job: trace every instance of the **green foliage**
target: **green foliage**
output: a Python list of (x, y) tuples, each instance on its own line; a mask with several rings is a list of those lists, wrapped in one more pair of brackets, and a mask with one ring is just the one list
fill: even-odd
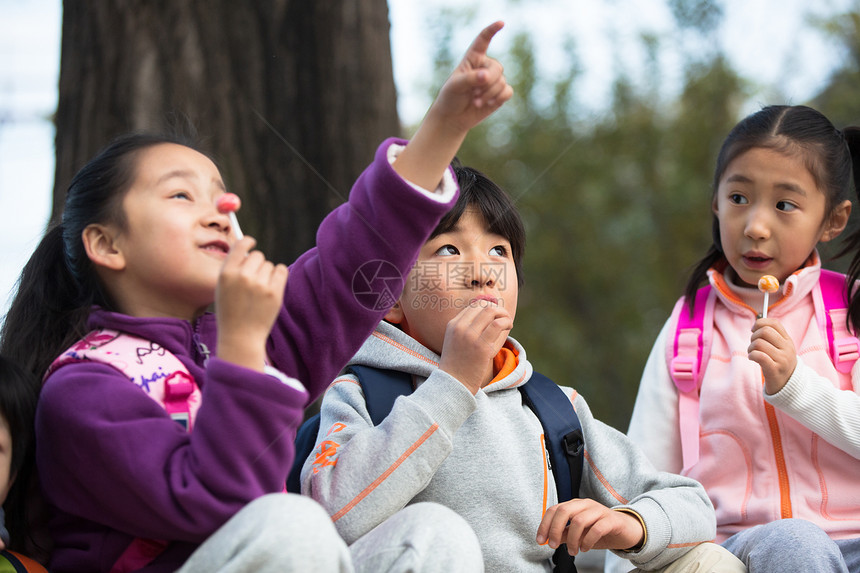
[(830, 36), (842, 49), (835, 52), (835, 56), (841, 55), (842, 66), (834, 72), (828, 86), (815, 100), (813, 104), (832, 120), (838, 128), (848, 125), (860, 125), (860, 100), (857, 96), (860, 91), (860, 12), (854, 11), (828, 19), (814, 22), (824, 33)]
[(673, 16), (678, 26), (683, 29), (691, 29), (701, 33), (712, 31), (719, 25), (723, 15), (722, 3), (711, 0), (668, 0), (668, 5)]
[[(827, 87), (816, 97), (811, 105), (831, 119), (837, 128), (849, 126), (860, 126), (860, 100), (857, 96), (860, 91), (860, 2), (855, 2), (855, 8), (851, 11), (828, 19), (812, 21), (820, 30), (832, 39), (839, 48), (835, 53), (842, 65), (834, 71)], [(843, 239), (860, 230), (860, 207), (855, 197), (854, 204), (854, 214), (847, 230), (842, 235)], [(827, 245), (822, 251), (823, 257), (835, 256), (843, 246), (841, 242)], [(846, 271), (850, 256), (828, 265), (832, 268)]]
[[(521, 291), (513, 335), (523, 343), (535, 367), (560, 383), (574, 387), (586, 397), (597, 417), (625, 432), (642, 371), (656, 337), (684, 287), (689, 270), (703, 256), (711, 241), (711, 193), (714, 162), (723, 138), (739, 119), (749, 88), (717, 49), (686, 59), (681, 93), (664, 102), (658, 89), (664, 81), (656, 61), (662, 37), (644, 36), (641, 40), (648, 57), (646, 86), (639, 86), (619, 73), (604, 115), (584, 118), (576, 106), (581, 68), (572, 39), (565, 47), (570, 67), (549, 82), (538, 73), (531, 37), (516, 36), (508, 53), (501, 56), (515, 89), (515, 99), (469, 135), (459, 157), (497, 181), (514, 197), (527, 228), (528, 244), (524, 265), (525, 285)], [(703, 29), (717, 24), (722, 14), (718, 3), (670, 1), (681, 28)], [(853, 117), (857, 119), (858, 70), (845, 70), (843, 91), (833, 92), (827, 113), (838, 117), (853, 102)]]

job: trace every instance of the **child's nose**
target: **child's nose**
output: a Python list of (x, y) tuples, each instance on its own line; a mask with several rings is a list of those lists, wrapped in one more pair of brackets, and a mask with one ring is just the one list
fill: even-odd
[(494, 277), (479, 265), (478, 265), (476, 272), (469, 285), (474, 288), (492, 287), (495, 283)]
[(204, 225), (210, 227), (216, 227), (227, 232), (230, 228), (230, 222), (228, 214), (222, 213), (213, 204), (211, 208), (207, 210), (204, 216)]
[(769, 225), (767, 215), (759, 209), (756, 209), (751, 211), (750, 215), (747, 221), (746, 226), (744, 231), (746, 236), (752, 239), (759, 240), (767, 238), (769, 235)]

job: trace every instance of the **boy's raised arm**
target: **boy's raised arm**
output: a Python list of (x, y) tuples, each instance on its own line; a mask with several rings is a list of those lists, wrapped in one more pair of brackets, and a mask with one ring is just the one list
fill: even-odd
[(493, 37), (504, 26), (503, 22), (499, 21), (488, 26), (476, 37), (460, 63), (446, 81), (415, 134), (393, 164), (395, 171), (403, 178), (425, 189), (436, 189), (441, 180), (443, 173), (455, 156), (468, 131), (479, 123), (512, 97), (514, 89), (506, 83), (501, 63), (487, 56), (487, 50)]

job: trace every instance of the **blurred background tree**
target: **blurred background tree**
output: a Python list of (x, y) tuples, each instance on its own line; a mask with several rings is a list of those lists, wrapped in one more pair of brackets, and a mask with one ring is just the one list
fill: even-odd
[(56, 115), (56, 173), (52, 220), (59, 219), (67, 186), (75, 172), (111, 138), (131, 130), (195, 129), (204, 150), (213, 154), (230, 189), (243, 197), (243, 229), (254, 236), (272, 261), (291, 261), (314, 244), (317, 226), (326, 214), (345, 199), (355, 179), (371, 160), (379, 142), (399, 131), (390, 47), (387, 0), (264, 0), (244, 3), (227, 0), (134, 0), (129, 2), (64, 0), (58, 107)]
[[(710, 199), (715, 158), (724, 137), (742, 116), (749, 96), (749, 82), (734, 70), (712, 37), (722, 24), (722, 2), (715, 0), (666, 0), (675, 19), (675, 31), (666, 37), (643, 36), (640, 40), (647, 57), (646, 81), (637, 85), (621, 71), (616, 75), (612, 97), (604, 114), (584, 118), (577, 109), (580, 65), (574, 38), (568, 42), (568, 71), (550, 82), (536, 72), (534, 38), (522, 34), (514, 40), (508, 54), (497, 54), (516, 90), (515, 100), (468, 138), (459, 156), (463, 162), (483, 170), (514, 196), (527, 226), (528, 240), (524, 267), (526, 283), (520, 295), (514, 336), (523, 343), (534, 365), (560, 384), (573, 386), (588, 399), (597, 417), (625, 432), (643, 368), (654, 341), (684, 287), (689, 271), (711, 243)], [(860, 8), (827, 20), (810, 22), (852, 55), (813, 102), (786, 101), (777, 94), (767, 103), (810, 103), (834, 121), (838, 128), (860, 122)], [(656, 54), (665, 42), (682, 43), (683, 86), (678, 95), (667, 99), (658, 88), (667, 80), (657, 63)], [(449, 30), (469, 19), (468, 10), (440, 12), (436, 28)], [(448, 48), (440, 45), (436, 59), (442, 71), (452, 62)], [(844, 269), (842, 262), (827, 261), (826, 267)], [(695, 42), (696, 49), (683, 50), (683, 44)]]

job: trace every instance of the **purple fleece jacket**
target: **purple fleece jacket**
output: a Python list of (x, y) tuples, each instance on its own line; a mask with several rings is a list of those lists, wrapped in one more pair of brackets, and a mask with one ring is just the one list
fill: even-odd
[[(185, 432), (164, 410), (115, 369), (103, 363), (83, 362), (60, 367), (44, 384), (37, 412), (37, 460), (44, 493), (53, 510), (51, 530), (56, 545), (50, 569), (55, 573), (107, 571), (135, 537), (170, 540), (167, 550), (142, 571), (174, 571), (199, 545), (247, 503), (264, 494), (281, 491), (294, 457), (294, 436), (306, 405), (319, 396), (366, 339), (398, 295), (421, 246), (456, 199), (456, 192), (434, 197), (414, 189), (392, 170), (385, 153), (394, 140), (387, 140), (378, 150), (374, 161), (355, 183), (348, 202), (334, 210), (320, 225), (316, 247), (303, 255), (291, 266), (282, 309), (266, 347), (273, 366), (307, 386), (308, 394), (289, 386), (274, 377), (239, 367), (212, 356), (205, 365), (199, 341), (214, 351), (216, 344), (215, 315), (204, 315), (193, 324), (177, 319), (131, 317), (96, 309), (90, 316), (90, 327), (117, 329), (155, 342), (176, 354), (200, 385), (203, 396), (192, 433)], [(396, 281), (377, 280), (370, 289), (361, 281), (379, 269)], [(387, 286), (392, 292), (376, 301), (372, 294)]]

